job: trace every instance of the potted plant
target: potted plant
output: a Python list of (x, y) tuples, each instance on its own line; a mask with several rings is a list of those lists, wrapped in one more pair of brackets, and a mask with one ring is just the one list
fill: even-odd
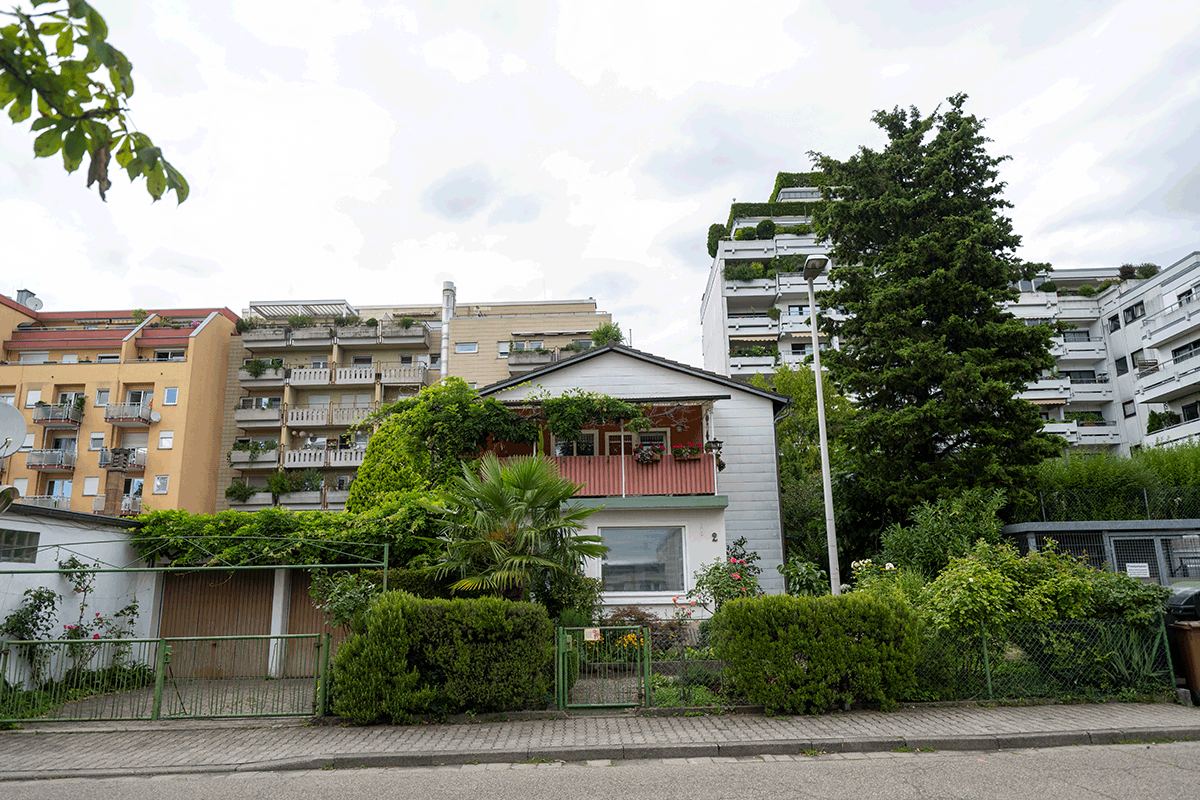
[(679, 443), (672, 445), (672, 454), (676, 461), (688, 461), (698, 459), (701, 451), (701, 446), (693, 442)]
[(664, 450), (663, 445), (653, 442), (640, 444), (634, 451), (634, 457), (638, 464), (650, 464), (660, 462), (663, 456)]

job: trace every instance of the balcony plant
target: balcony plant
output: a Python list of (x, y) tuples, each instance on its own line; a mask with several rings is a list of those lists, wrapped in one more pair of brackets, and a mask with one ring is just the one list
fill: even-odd
[(254, 494), (258, 493), (259, 489), (249, 485), (240, 479), (235, 479), (225, 491), (225, 497), (230, 500), (242, 503), (247, 502)]
[(778, 321), (781, 315), (781, 310), (777, 307), (773, 306), (768, 308), (766, 312), (766, 316), (770, 319), (774, 321)]
[(633, 454), (637, 463), (644, 464), (650, 464), (660, 462), (663, 456), (664, 450), (663, 445), (656, 443), (643, 443), (636, 447)]
[(672, 455), (677, 460), (696, 460), (701, 452), (701, 446), (692, 441), (685, 443), (677, 443), (672, 445)]
[(401, 327), (405, 330), (409, 329), (414, 325), (415, 321), (412, 317), (406, 316), (400, 319), (399, 323)]
[(259, 378), (269, 369), (278, 369), (282, 367), (282, 359), (273, 359), (269, 362), (263, 359), (253, 359), (242, 366), (247, 371), (252, 378)]

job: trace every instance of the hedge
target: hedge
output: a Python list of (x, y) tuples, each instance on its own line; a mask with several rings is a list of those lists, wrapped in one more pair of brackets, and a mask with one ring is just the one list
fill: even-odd
[(823, 201), (816, 200), (812, 201), (793, 201), (766, 203), (732, 203), (726, 227), (732, 231), (734, 219), (750, 217), (764, 217), (811, 216), (816, 208), (823, 204)]
[(770, 714), (819, 714), (854, 702), (878, 704), (884, 710), (892, 708), (912, 689), (919, 646), (917, 614), (906, 604), (861, 594), (852, 594), (838, 597), (770, 596), (725, 602), (711, 621), (715, 657), (724, 660), (733, 691), (762, 706)]
[(333, 709), (338, 714), (359, 723), (389, 721), (402, 724), (424, 717), (439, 717), (451, 713), (513, 710), (543, 701), (553, 686), (554, 629), (543, 606), (488, 597), (465, 600), (422, 599), (402, 592), (387, 592), (374, 600), (360, 623), (360, 628), (338, 648), (333, 671)]

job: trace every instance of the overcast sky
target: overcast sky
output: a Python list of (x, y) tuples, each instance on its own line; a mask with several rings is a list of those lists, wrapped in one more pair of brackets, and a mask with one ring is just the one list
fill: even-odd
[(460, 301), (596, 298), (642, 350), (700, 365), (699, 305), (710, 263), (704, 244), (709, 223), (726, 221), (730, 200), (766, 201), (777, 171), (807, 170), (809, 149), (840, 158), (883, 141), (869, 117), (878, 109), (915, 105), (926, 113), (956, 91), (970, 95), (967, 110), (987, 119), (993, 153), (1013, 156), (1001, 169), (1025, 258), (1064, 267), (1174, 262), (1200, 246), (1200, 57), (1196, 56), (1200, 4), (1194, 0), (985, 2), (842, 0), (836, 3), (756, 2), (447, 2), (203, 0), (92, 0), (134, 67), (133, 120), (190, 180), (190, 200), (152, 203), (143, 186), (116, 174), (106, 203), (84, 188), (86, 168), (66, 176), (59, 157), (34, 160), (29, 128), (0, 118), (0, 293), (30, 288), (53, 310), (221, 305), (238, 311), (253, 299), (345, 299), (351, 303), (440, 302), (441, 282), (454, 280)]

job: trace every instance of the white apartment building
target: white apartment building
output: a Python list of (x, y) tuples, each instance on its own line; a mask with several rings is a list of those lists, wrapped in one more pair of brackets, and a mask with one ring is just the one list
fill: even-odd
[[(1072, 448), (1112, 451), (1126, 456), (1133, 448), (1159, 446), (1194, 439), (1200, 432), (1200, 304), (1192, 301), (1200, 292), (1200, 252), (1193, 252), (1149, 278), (1121, 277), (1119, 267), (1055, 271), (1020, 286), (1020, 299), (1010, 307), (1014, 314), (1030, 323), (1061, 323), (1068, 327), (1053, 340), (1052, 351), (1058, 361), (1056, 370), (1028, 387), (1022, 395), (1040, 407), (1048, 431), (1064, 437)], [(1154, 431), (1148, 431), (1152, 413), (1157, 417)], [(1043, 291), (1046, 281), (1052, 282), (1054, 291)]]
[[(1127, 454), (1134, 448), (1167, 445), (1200, 436), (1200, 301), (1200, 252), (1193, 252), (1150, 277), (1123, 277), (1118, 266), (1052, 272), (1019, 285), (1020, 297), (1009, 309), (1028, 324), (1062, 323), (1065, 329), (1053, 339), (1052, 353), (1058, 361), (1056, 369), (1028, 387), (1021, 395), (1038, 406), (1049, 432), (1062, 436), (1073, 449)], [(819, 198), (819, 189), (796, 180), (806, 176), (781, 173), (770, 203), (732, 205), (726, 238), (718, 242), (701, 304), (703, 362), (706, 369), (747, 382), (754, 374), (770, 375), (777, 364), (800, 365), (812, 351), (807, 286), (800, 272), (805, 256), (824, 252), (807, 227), (812, 222), (807, 202)], [(740, 229), (754, 229), (764, 219), (772, 219), (778, 230), (771, 239), (738, 239)], [(817, 292), (827, 286), (827, 273), (816, 280)], [(1054, 291), (1041, 291), (1046, 281), (1053, 283)], [(830, 345), (821, 335), (820, 346)]]

